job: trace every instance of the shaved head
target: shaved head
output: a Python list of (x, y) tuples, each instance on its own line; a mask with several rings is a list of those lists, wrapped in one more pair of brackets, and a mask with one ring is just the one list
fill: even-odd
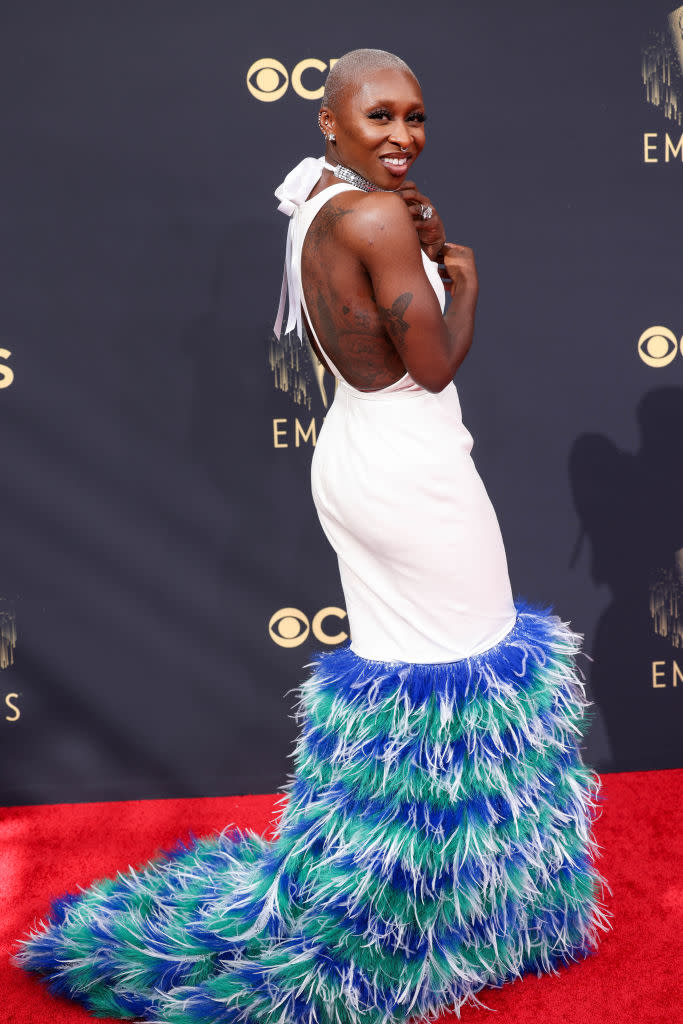
[(337, 111), (349, 87), (356, 87), (364, 82), (367, 76), (375, 71), (392, 69), (406, 72), (416, 78), (411, 68), (400, 58), (391, 52), (379, 49), (363, 48), (350, 51), (339, 58), (330, 70), (326, 79), (321, 105)]

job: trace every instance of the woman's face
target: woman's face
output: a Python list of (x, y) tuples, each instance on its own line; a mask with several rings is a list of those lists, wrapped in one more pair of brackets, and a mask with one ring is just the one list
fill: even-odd
[[(336, 144), (330, 146), (329, 152), (342, 164), (356, 171), (380, 187), (387, 189), (396, 189), (404, 179), (409, 167), (421, 152), (425, 144), (425, 112), (421, 90), (415, 78), (407, 72), (396, 69), (385, 69), (372, 73), (356, 86), (346, 90), (335, 114), (330, 108), (323, 108), (323, 122), (336, 135)], [(401, 147), (407, 147), (407, 152), (401, 154)]]

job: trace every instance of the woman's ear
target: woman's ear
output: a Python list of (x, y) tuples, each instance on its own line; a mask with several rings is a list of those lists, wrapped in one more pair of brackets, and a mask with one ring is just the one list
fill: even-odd
[(318, 119), (319, 126), (326, 140), (334, 141), (335, 135), (335, 129), (334, 116), (329, 107), (324, 106), (320, 108)]

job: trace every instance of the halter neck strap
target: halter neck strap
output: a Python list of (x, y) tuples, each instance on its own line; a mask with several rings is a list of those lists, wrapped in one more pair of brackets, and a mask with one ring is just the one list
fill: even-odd
[(292, 272), (292, 260), (295, 238), (298, 232), (299, 213), (307, 197), (320, 178), (325, 167), (329, 167), (324, 158), (305, 157), (289, 172), (281, 184), (275, 189), (274, 194), (279, 201), (278, 210), (290, 217), (287, 235), (286, 248), (279, 306), (274, 326), (275, 335), (279, 339), (281, 333), (286, 299), (289, 297), (288, 319), (284, 328), (287, 335), (296, 325), (298, 337), (303, 341), (301, 317), (301, 285), (297, 275)]

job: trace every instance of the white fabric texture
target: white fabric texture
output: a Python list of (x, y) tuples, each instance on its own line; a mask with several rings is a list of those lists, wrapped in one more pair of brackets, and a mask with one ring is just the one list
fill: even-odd
[(306, 157), (292, 169), (274, 192), (279, 201), (278, 210), (290, 217), (287, 235), (285, 260), (279, 305), (274, 328), (275, 335), (279, 338), (281, 334), (286, 299), (289, 295), (288, 319), (285, 328), (286, 335), (296, 326), (298, 337), (303, 340), (301, 316), (301, 286), (298, 268), (292, 259), (292, 253), (298, 244), (299, 213), (307, 197), (321, 176), (326, 163), (325, 158)]
[[(376, 392), (362, 392), (345, 381), (314, 332), (315, 338), (338, 385), (318, 436), (311, 467), (312, 494), (323, 530), (337, 555), (350, 630), (352, 650), (363, 658), (388, 662), (439, 663), (459, 660), (491, 648), (509, 633), (516, 621), (505, 550), (496, 514), (470, 454), (474, 439), (462, 422), (459, 396), (454, 382), (437, 394), (425, 390), (406, 372), (398, 381)], [(287, 273), (298, 285), (297, 293), (310, 324), (301, 283), (301, 254), (307, 229), (322, 206), (337, 193), (357, 187), (343, 181), (294, 206)], [(444, 311), (446, 293), (436, 265), (422, 252), (425, 270)], [(301, 318), (301, 310), (290, 310), (290, 316)]]

